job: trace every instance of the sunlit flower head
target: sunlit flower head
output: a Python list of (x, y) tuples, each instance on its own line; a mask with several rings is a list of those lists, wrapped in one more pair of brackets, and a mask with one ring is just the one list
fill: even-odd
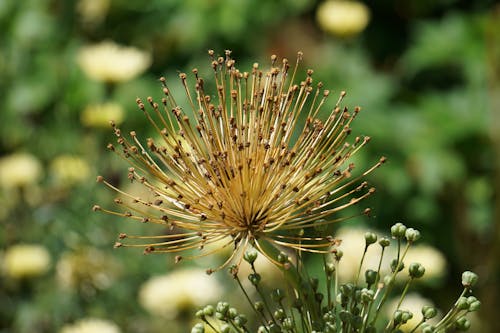
[(98, 44), (83, 47), (79, 52), (77, 57), (77, 61), (79, 65), (88, 77), (98, 81), (111, 82), (123, 82), (132, 79), (146, 70), (151, 63), (151, 58), (149, 54), (136, 48), (123, 46), (117, 44), (111, 41), (106, 41)]
[(365, 29), (370, 19), (370, 13), (368, 7), (361, 2), (356, 1), (334, 0), (327, 0), (319, 5), (317, 12), (317, 20), (320, 27), (325, 31), (333, 35), (341, 37), (347, 37), (356, 35)]
[(87, 105), (81, 114), (81, 120), (82, 124), (89, 127), (100, 128), (104, 127), (109, 128), (109, 122), (112, 118), (116, 124), (120, 124), (123, 120), (124, 116), (124, 110), (120, 104), (111, 102), (96, 104)]
[(119, 333), (121, 332), (119, 328), (115, 323), (108, 320), (101, 319), (97, 318), (85, 318), (79, 320), (73, 324), (69, 324), (64, 326), (60, 331), (60, 333)]
[(31, 185), (37, 182), (41, 178), (43, 169), (40, 161), (33, 155), (26, 153), (16, 153), (0, 158), (0, 186), (7, 188), (21, 187)]
[(50, 171), (53, 178), (56, 183), (67, 186), (82, 182), (87, 179), (90, 172), (90, 168), (88, 163), (82, 158), (75, 155), (60, 155), (53, 159), (50, 165)]
[(34, 277), (42, 275), (50, 268), (51, 258), (49, 253), (46, 248), (40, 245), (32, 244), (19, 244), (9, 247), (5, 252), (2, 265), (4, 270), (7, 275), (13, 278), (21, 278)]
[(208, 277), (199, 269), (181, 269), (168, 274), (153, 277), (142, 285), (139, 292), (139, 303), (152, 314), (168, 318), (175, 318), (180, 311), (197, 307), (202, 306), (217, 299), (222, 293), (222, 286), (214, 279)]
[[(172, 95), (165, 78), (161, 78), (164, 96), (159, 104), (148, 96), (146, 103), (137, 98), (137, 103), (161, 138), (142, 141), (134, 130), (128, 137), (115, 127), (118, 145), (109, 144), (108, 148), (121, 156), (130, 163), (128, 180), (140, 183), (154, 195), (155, 200), (149, 200), (124, 192), (99, 176), (98, 180), (118, 192), (120, 196), (114, 200), (124, 211), (113, 211), (94, 205), (94, 209), (140, 221), (168, 227), (170, 231), (161, 235), (147, 236), (134, 236), (121, 234), (120, 238), (144, 243), (117, 242), (116, 246), (144, 247), (146, 253), (179, 252), (196, 248), (199, 252), (193, 256), (176, 256), (177, 260), (198, 257), (229, 247), (234, 249), (228, 259), (220, 266), (207, 272), (219, 269), (235, 259), (239, 262), (248, 246), (252, 245), (277, 264), (266, 249), (267, 244), (314, 252), (328, 252), (336, 242), (330, 235), (313, 234), (319, 227), (347, 219), (338, 212), (357, 203), (374, 192), (362, 178), (385, 162), (383, 158), (365, 171), (356, 171), (352, 158), (369, 141), (369, 137), (350, 137), (352, 122), (360, 111), (359, 106), (350, 111), (341, 105), (345, 92), (339, 92), (339, 98), (328, 106), (330, 91), (324, 90), (321, 81), (313, 85), (313, 71), (308, 69), (301, 83), (295, 83), (302, 52), (298, 54), (296, 65), (292, 69), (286, 58), (279, 64), (276, 56), (272, 56), (270, 69), (262, 71), (256, 62), (250, 72), (239, 72), (228, 50), (223, 57), (214, 57), (214, 51), (209, 51), (212, 63), (216, 92), (208, 91), (204, 79), (199, 76), (197, 68), (193, 70), (193, 84), (184, 72), (179, 75), (187, 96), (186, 104), (178, 104)], [(218, 249), (207, 251), (207, 245), (227, 238), (226, 243)]]

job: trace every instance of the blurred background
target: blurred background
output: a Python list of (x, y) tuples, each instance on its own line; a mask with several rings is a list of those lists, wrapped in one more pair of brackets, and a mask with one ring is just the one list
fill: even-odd
[(355, 227), (363, 226), (387, 235), (389, 226), (398, 221), (421, 230), (423, 239), (413, 255), (427, 267), (428, 280), (417, 285), (411, 298), (417, 303), (424, 300), (447, 310), (461, 290), (460, 273), (470, 269), (481, 275), (476, 294), (484, 304), (473, 322), (472, 332), (497, 332), (500, 303), (500, 194), (500, 6), (493, 0), (417, 0), (331, 1), (284, 0), (264, 1), (238, 0), (152, 0), (145, 2), (122, 0), (0, 0), (0, 332), (187, 332), (191, 326), (195, 307), (222, 299), (232, 299), (236, 285), (222, 272), (208, 278), (199, 272), (210, 265), (205, 261), (181, 264), (174, 270), (171, 256), (143, 256), (140, 251), (112, 250), (118, 232), (141, 227), (90, 210), (94, 202), (111, 208), (113, 194), (94, 183), (98, 173), (126, 187), (127, 165), (106, 150), (106, 144), (114, 138), (107, 122), (112, 118), (127, 132), (133, 129), (146, 138), (150, 131), (141, 112), (137, 111), (135, 99), (162, 96), (158, 78), (166, 75), (175, 96), (183, 96), (177, 73), (198, 67), (203, 74), (210, 70), (206, 51), (213, 48), (218, 55), (231, 48), (240, 70), (249, 70), (256, 60), (266, 69), (271, 53), (294, 61), (298, 50), (304, 51), (304, 69), (315, 68), (315, 77), (336, 93), (347, 90), (345, 105), (364, 108), (353, 129), (356, 133), (373, 137), (358, 164), (366, 167), (383, 155), (389, 158), (385, 166), (369, 176), (369, 181), (377, 187), (377, 194), (364, 203), (373, 209), (373, 216), (344, 223), (337, 232), (345, 239), (363, 239)]

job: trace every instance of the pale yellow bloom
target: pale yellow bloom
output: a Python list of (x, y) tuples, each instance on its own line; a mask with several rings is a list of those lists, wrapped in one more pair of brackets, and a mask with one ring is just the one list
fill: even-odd
[(40, 245), (17, 244), (11, 247), (6, 250), (3, 260), (3, 269), (7, 275), (13, 278), (17, 278), (32, 277), (42, 275), (49, 269), (51, 261), (50, 255), (46, 248)]
[(178, 313), (181, 310), (205, 305), (215, 300), (221, 295), (222, 287), (214, 277), (207, 276), (204, 270), (198, 269), (181, 269), (168, 274), (154, 277), (144, 283), (141, 288), (139, 294), (139, 301), (142, 306), (151, 313), (160, 316), (168, 318), (174, 318)]
[(121, 332), (118, 326), (114, 323), (110, 321), (102, 319), (94, 318), (84, 318), (70, 325), (65, 325), (60, 331), (60, 333), (119, 333)]
[(91, 287), (98, 289), (107, 289), (115, 280), (120, 271), (120, 266), (114, 260), (98, 250), (94, 248), (86, 248), (80, 251), (64, 253), (58, 262), (56, 267), (57, 275), (57, 279), (62, 287), (69, 288)]
[(25, 153), (16, 153), (0, 158), (0, 186), (7, 188), (19, 187), (31, 185), (37, 182), (42, 175), (42, 166), (39, 160), (33, 155)]
[(117, 125), (122, 122), (124, 118), (124, 112), (122, 106), (119, 104), (111, 102), (100, 104), (96, 104), (88, 105), (83, 111), (81, 115), (81, 120), (82, 124), (89, 127), (102, 128), (109, 128), (109, 124), (112, 119)]
[(53, 160), (50, 166), (50, 170), (53, 177), (56, 182), (62, 184), (66, 185), (70, 185), (82, 182), (88, 179), (90, 172), (90, 168), (88, 164), (85, 160), (80, 157), (72, 155), (60, 155)]
[(79, 0), (77, 4), (76, 8), (81, 17), (84, 22), (89, 23), (98, 23), (104, 19), (108, 12), (110, 5), (111, 0)]
[(77, 61), (80, 66), (87, 76), (95, 80), (109, 82), (122, 82), (130, 80), (137, 76), (146, 70), (151, 63), (151, 58), (149, 54), (136, 48), (123, 46), (117, 44), (111, 41), (107, 41), (94, 45), (86, 46), (81, 49), (77, 57)]
[(317, 20), (320, 27), (325, 31), (336, 36), (345, 37), (356, 35), (365, 29), (370, 19), (370, 13), (368, 7), (363, 3), (355, 1), (331, 0), (327, 0), (318, 6), (317, 15)]

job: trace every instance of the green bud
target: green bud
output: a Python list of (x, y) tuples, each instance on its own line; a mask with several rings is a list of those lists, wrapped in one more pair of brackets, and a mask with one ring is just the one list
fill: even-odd
[(393, 238), (400, 239), (404, 237), (405, 235), (406, 229), (407, 229), (405, 225), (401, 223), (395, 223), (391, 228), (391, 235)]
[(226, 314), (229, 308), (229, 304), (226, 302), (218, 302), (216, 306), (216, 312), (223, 314)]
[(372, 301), (374, 297), (374, 291), (366, 288), (363, 288), (361, 291), (361, 301), (364, 303), (368, 303)]
[(292, 318), (288, 317), (284, 319), (282, 324), (283, 328), (287, 330), (292, 331), (294, 327), (294, 323)]
[(343, 295), (347, 296), (351, 296), (354, 290), (354, 285), (351, 283), (347, 283), (340, 286), (340, 293)]
[(425, 323), (423, 323), (421, 329), (422, 327), (422, 333), (434, 333), (435, 331), (435, 327), (429, 324)]
[(253, 273), (249, 274), (248, 278), (253, 285), (256, 286), (260, 283), (261, 279), (261, 278), (260, 274), (256, 273)]
[(462, 275), (462, 285), (466, 288), (470, 289), (471, 288), (477, 283), (478, 279), (478, 275), (473, 272), (469, 271), (465, 271)]
[(261, 301), (257, 301), (254, 303), (254, 307), (256, 311), (261, 312), (264, 310), (264, 303)]
[(479, 310), (481, 306), (481, 302), (478, 300), (475, 301), (469, 304), (469, 311), (471, 311), (471, 312)]
[(268, 329), (267, 328), (263, 326), (259, 326), (257, 332), (258, 333), (267, 333), (268, 331)]
[(393, 320), (395, 324), (400, 324), (402, 321), (403, 312), (400, 310), (396, 310), (393, 314)]
[(403, 311), (402, 316), (402, 323), (406, 323), (411, 319), (413, 318), (413, 313), (412, 313), (409, 311)]
[(471, 325), (469, 320), (464, 316), (462, 316), (455, 321), (455, 326), (458, 330), (463, 331), (467, 331), (470, 327)]
[(277, 309), (274, 313), (274, 316), (277, 320), (282, 321), (286, 316), (286, 315), (283, 309), (279, 308), (281, 309)]
[(283, 252), (280, 252), (280, 253), (277, 258), (279, 263), (284, 264), (289, 262), (289, 258), (287, 254)]
[(212, 305), (208, 305), (204, 307), (203, 310), (204, 315), (208, 316), (212, 316), (214, 314), (215, 310), (213, 306)]
[(335, 265), (332, 263), (327, 263), (325, 266), (325, 270), (328, 275), (333, 275), (333, 274), (335, 271)]
[(238, 314), (234, 319), (235, 324), (239, 327), (243, 327), (247, 322), (248, 321), (245, 315), (243, 314)]
[(204, 317), (205, 316), (203, 310), (198, 310), (197, 312), (196, 310), (195, 316), (200, 319)]
[(390, 240), (388, 238), (384, 237), (379, 240), (379, 242), (380, 246), (384, 248), (390, 245)]
[(420, 278), (423, 276), (425, 272), (425, 268), (419, 263), (411, 263), (409, 267), (409, 274), (411, 278)]
[(377, 278), (378, 273), (376, 271), (369, 269), (365, 271), (365, 279), (367, 284), (370, 285), (374, 284)]
[(366, 232), (364, 236), (365, 238), (365, 242), (366, 246), (368, 246), (376, 242), (377, 240), (377, 235), (375, 233), (371, 232)]
[(419, 231), (415, 229), (411, 228), (408, 228), (405, 233), (405, 236), (408, 242), (412, 243), (418, 240), (420, 237), (421, 236)]
[(272, 300), (277, 303), (281, 301), (285, 296), (282, 290), (278, 288), (273, 290), (272, 289), (271, 296)]
[(195, 324), (191, 330), (191, 333), (203, 333), (205, 332), (204, 325), (200, 323), (196, 323), (198, 324)]
[(238, 314), (238, 312), (236, 308), (232, 307), (228, 309), (228, 314), (229, 318), (234, 319)]
[(467, 302), (467, 298), (465, 297), (461, 297), (457, 300), (456, 305), (459, 310), (467, 310), (469, 308), (469, 304)]
[(334, 252), (335, 259), (336, 261), (340, 261), (343, 255), (343, 251), (339, 249), (335, 249), (337, 250)]
[(230, 333), (231, 329), (231, 327), (227, 324), (222, 324), (220, 327), (220, 332), (223, 333)]
[(253, 264), (257, 258), (258, 257), (258, 253), (255, 249), (251, 249), (247, 251), (246, 251), (244, 255), (244, 260), (251, 264)]
[(397, 271), (396, 270), (396, 268), (398, 272), (399, 272), (404, 269), (405, 266), (403, 262), (398, 262), (398, 260), (397, 259), (393, 259), (390, 264), (391, 270), (393, 272)]
[(428, 305), (424, 305), (422, 308), (422, 314), (425, 320), (431, 319), (437, 315), (437, 309), (433, 307)]
[(348, 311), (344, 310), (341, 310), (339, 313), (340, 320), (345, 323), (349, 322), (351, 317), (351, 315)]

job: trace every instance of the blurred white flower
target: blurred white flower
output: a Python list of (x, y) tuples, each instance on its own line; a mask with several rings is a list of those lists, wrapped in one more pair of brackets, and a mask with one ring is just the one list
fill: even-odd
[(40, 245), (18, 244), (19, 245), (14, 245), (7, 249), (4, 255), (3, 262), (3, 268), (6, 274), (11, 277), (14, 278), (35, 277), (44, 274), (49, 269), (51, 261), (50, 255), (46, 248)]
[(408, 265), (415, 262), (419, 263), (425, 267), (424, 281), (427, 279), (438, 279), (444, 276), (446, 272), (446, 260), (444, 256), (440, 251), (433, 247), (425, 244), (421, 244), (419, 245), (415, 245), (411, 247), (406, 256), (404, 261)]
[(31, 185), (37, 182), (42, 175), (42, 166), (39, 160), (33, 155), (25, 153), (16, 153), (0, 158), (0, 185), (6, 188), (21, 187)]
[(368, 7), (361, 2), (354, 1), (334, 0), (327, 0), (319, 5), (317, 12), (317, 20), (321, 28), (325, 31), (336, 36), (345, 37), (356, 35), (366, 28), (370, 18), (370, 13)]
[[(433, 302), (423, 297), (417, 293), (408, 293), (399, 308), (401, 310), (406, 310), (411, 312), (413, 316), (408, 322), (399, 328), (404, 332), (411, 332), (414, 327), (420, 322), (423, 316), (421, 311), (423, 306), (427, 305), (430, 306), (434, 306)], [(399, 303), (399, 298), (397, 298), (392, 300), (387, 304), (386, 309), (386, 315), (390, 318), (392, 318), (393, 314), (397, 307), (398, 301)], [(438, 322), (440, 316), (439, 314), (426, 322), (430, 324), (434, 324)]]
[(77, 183), (82, 182), (88, 179), (90, 172), (90, 168), (87, 162), (82, 158), (77, 156), (71, 155), (60, 155), (53, 159), (50, 166), (50, 171), (55, 181), (60, 184), (65, 185), (72, 185)]
[(87, 76), (98, 81), (113, 82), (122, 82), (130, 80), (145, 71), (151, 63), (151, 59), (150, 54), (133, 47), (128, 47), (119, 45), (111, 41), (106, 41), (98, 44), (82, 47), (77, 57), (77, 62)]
[(81, 115), (81, 120), (82, 124), (89, 127), (102, 128), (110, 128), (110, 120), (113, 120), (116, 124), (120, 124), (124, 118), (124, 111), (121, 105), (116, 103), (110, 102), (100, 104), (92, 104), (87, 106), (83, 111)]
[(221, 295), (222, 290), (221, 286), (214, 276), (208, 276), (204, 270), (200, 269), (180, 269), (169, 274), (153, 277), (142, 285), (139, 294), (139, 301), (142, 306), (151, 313), (168, 318), (174, 318), (180, 310), (205, 305), (214, 300)]
[(114, 323), (110, 321), (102, 319), (94, 318), (84, 318), (72, 324), (65, 325), (60, 331), (60, 333), (119, 333), (121, 332), (118, 326)]

